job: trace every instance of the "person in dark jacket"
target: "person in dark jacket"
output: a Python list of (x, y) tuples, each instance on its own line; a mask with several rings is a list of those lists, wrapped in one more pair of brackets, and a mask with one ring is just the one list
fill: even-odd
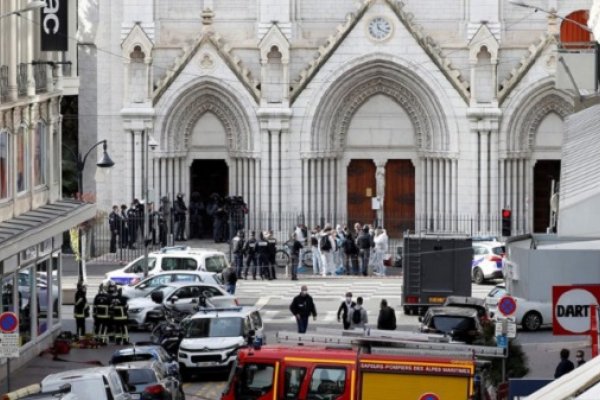
[(364, 277), (368, 275), (368, 265), (370, 257), (370, 252), (373, 245), (373, 239), (369, 233), (369, 227), (365, 225), (362, 230), (361, 234), (357, 238), (356, 242), (359, 252), (359, 260), (361, 271)]
[(267, 279), (271, 280), (269, 273), (269, 264), (268, 243), (264, 235), (261, 231), (257, 244), (257, 256), (261, 279)]
[(174, 203), (173, 210), (174, 214), (175, 228), (175, 241), (185, 241), (185, 230), (187, 207), (185, 203), (183, 193), (179, 193)]
[(297, 324), (298, 329), (298, 333), (305, 333), (308, 326), (308, 321), (311, 314), (316, 321), (317, 313), (316, 308), (312, 297), (308, 294), (308, 290), (306, 285), (302, 285), (300, 294), (295, 297), (294, 298), (289, 308), (292, 314), (295, 316)]
[(238, 276), (235, 269), (233, 267), (229, 266), (223, 271), (222, 275), (224, 284), (225, 284), (226, 290), (229, 294), (233, 295), (235, 294), (237, 279), (238, 281)]
[(110, 236), (109, 253), (116, 253), (117, 247), (117, 238), (120, 234), (121, 224), (121, 217), (118, 206), (114, 204), (112, 211), (109, 215), (109, 220)]
[(270, 279), (276, 279), (276, 267), (277, 269), (276, 260), (277, 244), (277, 240), (274, 235), (272, 230), (268, 230), (265, 238), (268, 244), (268, 255), (269, 273)]
[(560, 352), (560, 361), (556, 368), (554, 376), (556, 379), (570, 372), (575, 368), (573, 363), (569, 359), (570, 353), (568, 349), (563, 348)]
[(76, 334), (79, 339), (83, 339), (86, 334), (85, 320), (89, 315), (89, 306), (87, 302), (86, 293), (86, 286), (80, 281), (77, 285), (77, 290), (75, 296), (74, 312), (74, 316), (76, 323)]
[(124, 204), (121, 205), (121, 210), (120, 214), (121, 218), (121, 226), (119, 234), (120, 234), (121, 248), (125, 249), (129, 247), (129, 227), (127, 213), (127, 206)]
[(389, 307), (386, 299), (382, 299), (380, 305), (380, 310), (378, 318), (377, 329), (382, 330), (396, 330), (396, 321), (395, 310), (391, 307)]
[(350, 321), (349, 315), (348, 315), (352, 308), (355, 308), (356, 304), (352, 299), (352, 293), (347, 291), (345, 299), (339, 306), (337, 314), (337, 318), (338, 322), (342, 321), (344, 330), (350, 329), (351, 322)]
[(350, 231), (345, 231), (345, 239), (342, 246), (343, 252), (343, 261), (345, 271), (347, 275), (358, 275), (358, 253), (359, 251), (354, 238)]
[(247, 256), (246, 262), (246, 266), (244, 270), (244, 279), (248, 279), (248, 274), (251, 264), (252, 266), (252, 275), (254, 280), (256, 280), (257, 264), (258, 266), (257, 255), (257, 242), (254, 231), (251, 231), (249, 239), (245, 243), (243, 253)]
[(303, 248), (302, 244), (297, 238), (296, 232), (294, 233), (288, 245), (291, 258), (291, 280), (298, 280), (297, 273), (299, 262), (300, 255)]

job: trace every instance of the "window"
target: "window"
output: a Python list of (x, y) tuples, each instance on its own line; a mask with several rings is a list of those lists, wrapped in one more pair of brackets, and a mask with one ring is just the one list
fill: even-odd
[(186, 322), (182, 324), (182, 329), (184, 333), (184, 338), (228, 337), (236, 337), (243, 336), (243, 332), (244, 318), (240, 317), (220, 317), (218, 318), (199, 318), (188, 320), (183, 320)]
[(46, 144), (47, 139), (46, 134), (46, 126), (43, 122), (39, 122), (36, 126), (34, 137), (34, 184), (37, 186), (42, 185), (46, 183), (46, 155), (47, 157)]
[(260, 315), (258, 311), (257, 311), (250, 313), (250, 317), (254, 326), (255, 329), (259, 329), (262, 328), (262, 320)]
[(284, 391), (286, 400), (297, 400), (300, 393), (301, 387), (306, 374), (306, 368), (300, 367), (287, 367), (285, 371)]
[(221, 273), (226, 267), (227, 269), (227, 262), (224, 256), (220, 255), (215, 256), (207, 257), (206, 256), (205, 263), (205, 267), (206, 271), (211, 272)]
[(22, 192), (27, 190), (29, 185), (28, 171), (29, 171), (28, 164), (29, 166), (29, 154), (27, 136), (27, 129), (24, 127), (20, 127), (16, 139), (17, 163), (16, 180), (17, 188), (17, 192)]
[(2, 131), (0, 134), (0, 199), (4, 199), (9, 197), (10, 193), (9, 186), (9, 178), (10, 174), (9, 169), (10, 145), (8, 132)]
[(346, 368), (324, 367), (319, 367), (314, 369), (311, 379), (309, 389), (307, 400), (332, 400), (343, 394), (345, 390), (346, 374)]
[[(144, 271), (144, 258), (141, 258), (141, 259), (137, 261), (124, 271), (127, 273), (143, 273)], [(148, 270), (151, 271), (154, 267), (156, 263), (156, 258), (150, 257), (148, 257)]]
[(118, 372), (122, 380), (126, 385), (136, 387), (132, 392), (142, 392), (146, 387), (150, 385), (158, 382), (157, 377), (152, 369), (119, 369)]
[(245, 399), (255, 399), (265, 395), (272, 390), (274, 366), (270, 364), (260, 364), (248, 364), (243, 367), (238, 375), (239, 379), (236, 385), (236, 398)]
[(15, 312), (15, 304), (14, 297), (15, 299), (14, 286), (14, 274), (10, 274), (3, 277), (1, 282), (0, 291), (0, 312)]
[(194, 259), (188, 258), (179, 258), (165, 257), (162, 261), (162, 268), (164, 271), (179, 270), (196, 270), (198, 264)]
[(162, 276), (155, 277), (148, 280), (139, 286), (139, 288), (143, 289), (148, 287), (152, 288), (155, 287), (162, 286), (171, 282), (171, 276), (169, 275), (160, 275)]
[(18, 278), (19, 306), (19, 325), (21, 344), (22, 345), (31, 341), (34, 333), (33, 327), (32, 310), (32, 304), (36, 299), (36, 285), (35, 272), (32, 266), (20, 270), (17, 277)]
[(198, 275), (190, 274), (175, 274), (174, 277), (173, 281), (178, 282), (197, 282), (202, 281), (200, 277)]

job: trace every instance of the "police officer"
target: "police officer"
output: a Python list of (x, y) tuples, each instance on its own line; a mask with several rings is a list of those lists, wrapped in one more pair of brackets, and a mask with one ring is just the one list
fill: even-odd
[(254, 231), (251, 231), (249, 239), (245, 242), (243, 251), (247, 258), (246, 261), (246, 267), (244, 271), (244, 279), (248, 279), (248, 274), (251, 264), (252, 266), (252, 275), (254, 280), (256, 280), (257, 258), (257, 242)]
[(183, 193), (178, 193), (177, 197), (173, 207), (175, 222), (175, 240), (180, 241), (186, 241), (185, 232), (186, 214), (188, 210), (183, 197)]
[(268, 230), (267, 234), (269, 266), (270, 279), (276, 279), (276, 261), (277, 241), (274, 235), (272, 230)]
[(110, 250), (109, 248), (110, 253), (116, 253), (117, 247), (117, 237), (120, 236), (121, 224), (121, 217), (118, 206), (114, 204), (112, 211), (109, 215), (109, 219), (110, 237)]
[(75, 296), (74, 313), (74, 317), (76, 321), (76, 334), (79, 339), (83, 339), (86, 334), (85, 320), (89, 315), (89, 305), (87, 304), (86, 291), (86, 286), (81, 282), (77, 282), (77, 290)]
[(234, 265), (235, 271), (238, 277), (242, 277), (243, 267), (243, 253), (245, 241), (244, 238), (244, 231), (238, 231), (236, 236), (232, 239), (232, 243), (231, 243), (234, 261)]
[(269, 271), (269, 244), (264, 235), (261, 231), (257, 244), (257, 253), (258, 263), (260, 270), (260, 275), (263, 280), (266, 278), (270, 280)]
[(105, 344), (108, 344), (108, 326), (110, 321), (109, 308), (111, 299), (106, 290), (110, 281), (100, 285), (98, 294), (94, 297), (94, 307), (95, 333), (99, 341)]
[(140, 217), (138, 213), (139, 211), (138, 205), (139, 201), (135, 198), (131, 206), (127, 211), (127, 217), (129, 240), (129, 248), (134, 250), (137, 237)]
[(127, 299), (122, 296), (122, 289), (118, 288), (112, 298), (110, 308), (111, 324), (113, 328), (115, 338), (115, 342), (117, 345), (129, 343), (129, 340), (127, 326)]

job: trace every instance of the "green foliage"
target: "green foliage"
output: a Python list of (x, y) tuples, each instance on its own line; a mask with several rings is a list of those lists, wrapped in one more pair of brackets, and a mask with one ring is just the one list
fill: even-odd
[[(519, 378), (524, 376), (529, 372), (527, 355), (526, 355), (517, 339), (509, 339), (508, 357), (506, 361), (506, 379), (511, 378)], [(495, 387), (502, 381), (502, 359), (493, 359), (491, 367), (490, 376), (491, 381)], [(496, 346), (495, 333), (495, 328), (494, 323), (489, 323), (484, 326), (484, 344), (490, 346)]]

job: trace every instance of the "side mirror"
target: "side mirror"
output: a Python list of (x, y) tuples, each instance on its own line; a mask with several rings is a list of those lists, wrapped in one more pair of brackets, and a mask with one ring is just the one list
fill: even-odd
[(160, 290), (158, 290), (151, 293), (151, 297), (152, 301), (158, 304), (162, 304), (164, 300), (164, 295), (162, 291)]
[(180, 299), (176, 296), (172, 296), (169, 301), (173, 304)]

